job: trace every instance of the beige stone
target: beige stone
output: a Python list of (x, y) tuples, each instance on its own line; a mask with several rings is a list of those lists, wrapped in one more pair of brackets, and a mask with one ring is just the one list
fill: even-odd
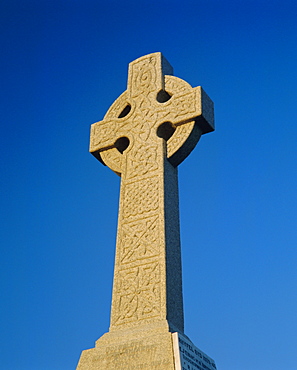
[(110, 330), (97, 341), (96, 348), (83, 351), (78, 367), (79, 370), (88, 369), (175, 369), (171, 331), (183, 334), (184, 330), (178, 196), (177, 167), (189, 154), (197, 143), (201, 135), (214, 130), (213, 103), (201, 87), (192, 88), (188, 83), (174, 76), (172, 68), (161, 53), (153, 53), (140, 58), (130, 63), (129, 68), (127, 89), (112, 105), (102, 121), (94, 123), (91, 128), (90, 152), (104, 164), (121, 176), (120, 197)]

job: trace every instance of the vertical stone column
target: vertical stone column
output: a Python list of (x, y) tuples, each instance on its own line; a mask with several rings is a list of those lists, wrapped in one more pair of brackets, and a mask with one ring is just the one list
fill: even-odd
[[(146, 143), (137, 138), (139, 144), (137, 145), (134, 135), (134, 147), (125, 157), (125, 170), (122, 175), (121, 184), (117, 242), (110, 331), (113, 330), (150, 324), (159, 324), (164, 326), (167, 319), (172, 330), (183, 332), (183, 313), (181, 263), (179, 225), (177, 171), (168, 161), (166, 157), (166, 144), (163, 139), (157, 136), (156, 132), (152, 132), (150, 139)], [(137, 153), (141, 153), (140, 161), (135, 160)], [(135, 150), (135, 157), (131, 154)]]

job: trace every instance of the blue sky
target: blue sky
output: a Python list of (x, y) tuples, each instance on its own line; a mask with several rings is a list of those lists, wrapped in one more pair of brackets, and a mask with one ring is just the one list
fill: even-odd
[(215, 103), (216, 132), (203, 136), (193, 152), (179, 168), (180, 203), (185, 321), (186, 333), (196, 345), (216, 360), (218, 370), (297, 370), (297, 283), (296, 166), (297, 6), (295, 1), (173, 1), (108, 1), (78, 0), (29, 1), (3, 0), (0, 5), (1, 79), (1, 208), (1, 334), (0, 367), (9, 370), (74, 370), (82, 350), (93, 347), (95, 340), (108, 331), (120, 179), (88, 153), (90, 124), (102, 119), (109, 106), (126, 88), (128, 62), (146, 54), (160, 50), (174, 67), (175, 75), (195, 86), (201, 85)]

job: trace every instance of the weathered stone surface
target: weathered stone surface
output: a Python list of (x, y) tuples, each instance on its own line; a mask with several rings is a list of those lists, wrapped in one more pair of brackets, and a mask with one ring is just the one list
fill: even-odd
[(146, 332), (136, 332), (127, 330), (122, 333), (119, 331), (114, 335), (110, 332), (104, 335), (98, 340), (94, 349), (83, 351), (77, 370), (92, 370), (103, 369), (105, 370), (136, 369), (175, 370), (175, 363), (171, 333), (158, 331), (154, 332), (150, 331)]
[[(196, 145), (201, 135), (214, 130), (213, 104), (201, 87), (192, 88), (188, 83), (172, 75), (173, 69), (161, 53), (153, 53), (136, 60), (129, 64), (128, 85), (127, 90), (113, 103), (103, 120), (92, 125), (91, 129), (90, 152), (105, 165), (121, 176), (121, 184), (116, 253), (114, 276), (110, 331), (97, 341), (96, 348), (83, 352), (78, 369), (113, 369), (135, 369), (174, 369), (171, 332), (183, 333), (184, 329), (178, 197), (177, 166), (186, 158)], [(145, 350), (146, 346), (151, 346), (149, 350)]]

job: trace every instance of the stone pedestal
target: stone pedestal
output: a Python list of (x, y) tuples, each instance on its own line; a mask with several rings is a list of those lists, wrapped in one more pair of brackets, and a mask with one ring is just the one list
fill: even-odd
[(132, 370), (136, 369), (151, 370), (216, 370), (215, 361), (208, 356), (194, 345), (186, 336), (176, 332), (172, 333), (165, 329), (167, 324), (153, 327), (144, 327), (131, 330), (118, 331), (105, 333), (96, 343), (96, 347), (82, 352), (77, 370)]
[(132, 370), (136, 369), (159, 370), (176, 370), (175, 364), (172, 334), (166, 328), (166, 323), (161, 323), (153, 327), (142, 326), (136, 329), (111, 331), (103, 335), (96, 343), (96, 347), (82, 352), (77, 370), (117, 370), (126, 369)]

